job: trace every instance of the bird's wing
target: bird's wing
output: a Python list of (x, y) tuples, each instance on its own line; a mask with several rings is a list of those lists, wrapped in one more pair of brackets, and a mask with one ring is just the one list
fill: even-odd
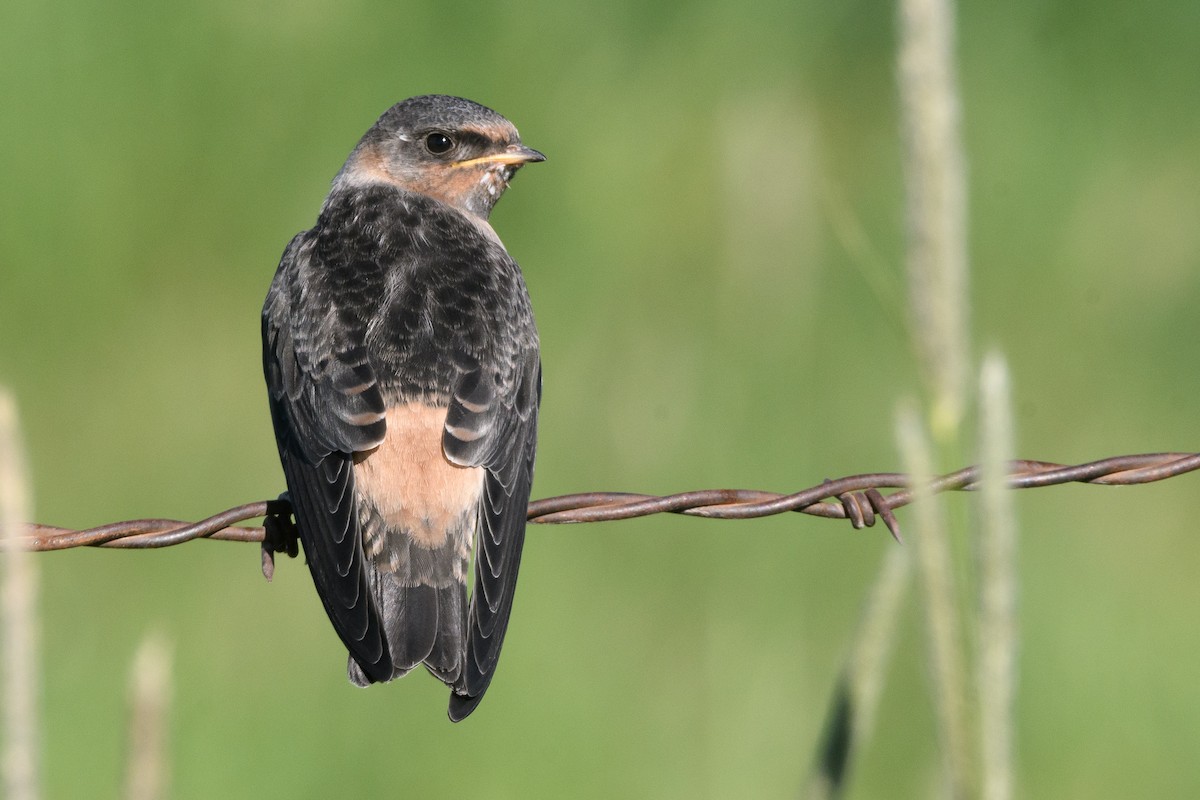
[(384, 402), (364, 348), (365, 321), (338, 309), (330, 292), (323, 290), (310, 245), (302, 233), (288, 245), (266, 300), (262, 317), (265, 372), (277, 444), (308, 565), (334, 628), (369, 678), (380, 681), (392, 678), (392, 663), (378, 613), (368, 589), (354, 486), (353, 455), (380, 445), (385, 433)]
[(541, 394), (541, 367), (536, 345), (511, 353), (513, 382), (504, 386), (497, 385), (495, 373), (481, 366), (476, 360), (460, 352), (455, 359), (460, 372), (448, 409), (443, 449), (449, 461), (464, 466), (482, 466), (486, 471), (484, 492), (480, 502), (475, 555), (475, 584), (471, 599), (467, 631), (467, 653), (463, 674), (451, 695), (449, 714), (454, 722), (463, 719), (478, 705), (493, 676), (511, 611), (525, 530), (528, 501), (533, 474), (538, 410)]

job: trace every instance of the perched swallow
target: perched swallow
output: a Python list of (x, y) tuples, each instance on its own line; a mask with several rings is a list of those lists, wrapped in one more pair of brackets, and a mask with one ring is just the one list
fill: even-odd
[[(545, 156), (521, 143), (517, 129), (500, 114), (466, 99), (433, 95), (412, 98), (391, 107), (363, 136), (334, 180), (314, 227), (295, 236), (284, 252), (262, 310), (264, 366), (276, 439), (299, 534), (316, 587), (334, 627), (349, 651), (348, 678), (359, 687), (400, 677), (421, 664), (451, 688), (449, 717), (461, 721), (478, 705), (494, 674), (511, 611), (523, 541), (535, 454), (541, 375), (538, 336), (523, 275), (487, 220), (517, 169)], [(467, 575), (473, 557), (475, 578), (468, 608)]]

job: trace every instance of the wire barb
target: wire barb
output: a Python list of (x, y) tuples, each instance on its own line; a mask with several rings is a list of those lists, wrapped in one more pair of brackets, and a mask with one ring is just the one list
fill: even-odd
[[(901, 542), (900, 529), (894, 511), (912, 502), (913, 493), (908, 475), (900, 473), (871, 473), (830, 480), (791, 495), (755, 490), (719, 489), (693, 491), (664, 496), (611, 492), (590, 492), (535, 500), (528, 505), (528, 521), (544, 525), (621, 520), (661, 513), (674, 513), (717, 519), (745, 519), (794, 512), (835, 519), (848, 519), (856, 530), (873, 526), (878, 517), (896, 540)], [(232, 541), (264, 543), (263, 569), (269, 580), (276, 551), (296, 556), (294, 529), (290, 520), (291, 508), (285, 494), (278, 499), (240, 505), (194, 523), (168, 519), (145, 519), (116, 522), (83, 531), (30, 523), (18, 546), (31, 551), (60, 550), (83, 546), (136, 549), (167, 547), (200, 538)], [(1072, 466), (1026, 459), (1009, 462), (1008, 485), (1015, 490), (1075, 482), (1105, 485), (1135, 485), (1163, 480), (1200, 469), (1200, 453), (1156, 453), (1119, 456)], [(934, 493), (976, 490), (980, 480), (980, 467), (972, 466), (932, 479), (929, 489)], [(241, 522), (265, 517), (266, 527), (237, 526)], [(882, 489), (898, 489), (886, 496)], [(268, 538), (265, 528), (274, 531)]]

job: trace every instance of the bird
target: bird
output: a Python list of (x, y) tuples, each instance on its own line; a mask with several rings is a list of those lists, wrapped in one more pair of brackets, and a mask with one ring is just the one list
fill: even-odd
[[(284, 250), (262, 310), (263, 364), (275, 437), (297, 530), (313, 580), (333, 627), (348, 650), (347, 677), (358, 687), (393, 680), (422, 665), (450, 688), (449, 718), (460, 722), (477, 707), (493, 679), (513, 605), (534, 467), (542, 378), (538, 334), (523, 274), (488, 221), (490, 213), (520, 167), (546, 158), (522, 143), (516, 127), (499, 113), (467, 99), (424, 94), (393, 105), (367, 130), (337, 173), (313, 227), (294, 236)], [(473, 589), (466, 588), (473, 561)]]

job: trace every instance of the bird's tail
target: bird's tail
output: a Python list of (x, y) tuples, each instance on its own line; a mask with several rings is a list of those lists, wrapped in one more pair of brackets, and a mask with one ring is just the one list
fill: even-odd
[[(368, 566), (368, 583), (375, 609), (381, 620), (393, 666), (391, 679), (401, 677), (422, 663), (435, 676), (451, 687), (459, 680), (464, 667), (466, 647), (467, 589), (465, 575), (467, 570), (466, 549), (460, 539), (468, 535), (465, 530), (447, 534), (445, 545), (431, 549), (422, 547), (408, 533), (392, 530), (388, 532), (387, 559), (376, 558)], [(351, 655), (348, 664), (348, 677), (355, 685), (366, 686), (372, 681)]]
[[(435, 676), (448, 685), (452, 685), (460, 678), (465, 658), (466, 585), (449, 585), (438, 587), (428, 585), (404, 586), (390, 573), (376, 573), (372, 582), (373, 593), (381, 616), (393, 666), (392, 679), (401, 677), (422, 663)], [(366, 687), (371, 681), (351, 655), (348, 662), (348, 678), (357, 685)]]

